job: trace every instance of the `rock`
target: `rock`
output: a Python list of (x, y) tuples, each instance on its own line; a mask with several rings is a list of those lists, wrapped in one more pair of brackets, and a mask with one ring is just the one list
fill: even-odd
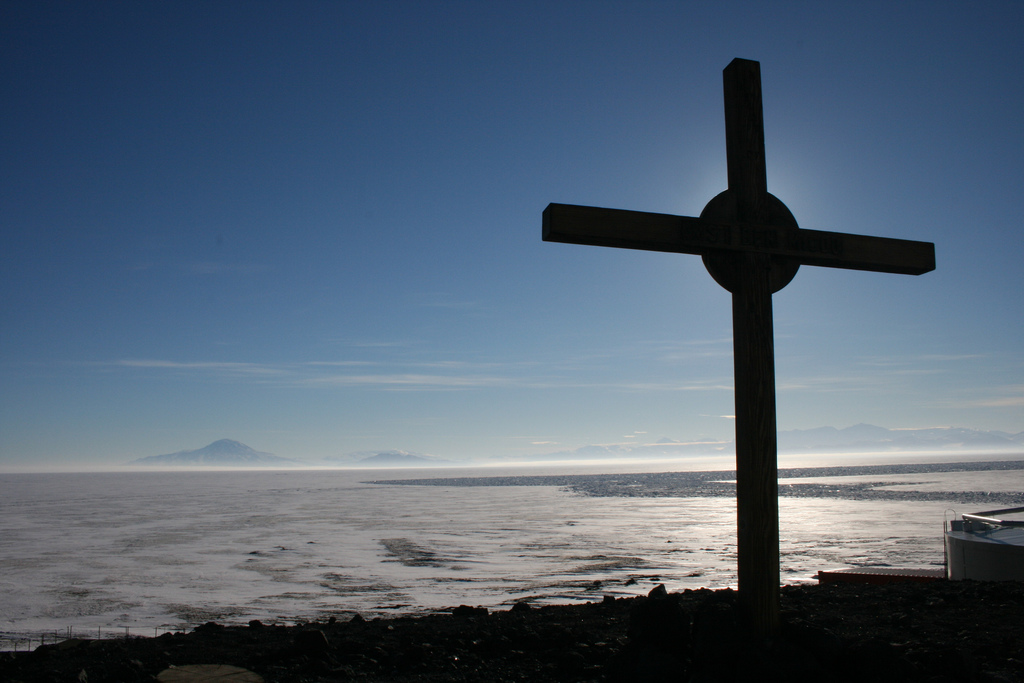
[(665, 597), (660, 599), (648, 598), (636, 603), (630, 613), (630, 619), (627, 633), (631, 643), (641, 647), (651, 646), (663, 649), (671, 653), (683, 650), (689, 646), (690, 618), (676, 600)]
[(325, 634), (318, 629), (306, 629), (298, 632), (295, 637), (295, 646), (298, 651), (304, 654), (315, 656), (321, 655), (330, 649), (330, 644)]
[(452, 615), (458, 617), (471, 617), (488, 616), (488, 610), (484, 607), (474, 607), (466, 605), (461, 605), (451, 610)]
[(685, 663), (654, 648), (644, 648), (638, 653), (633, 667), (626, 680), (648, 683), (674, 683), (685, 679), (686, 669)]
[(1019, 679), (1015, 677), (1010, 672), (998, 671), (991, 672), (983, 671), (978, 675), (977, 680), (981, 683), (1019, 683)]
[(828, 667), (834, 666), (845, 653), (845, 646), (841, 639), (828, 629), (814, 626), (801, 621), (795, 621), (789, 624), (784, 623), (782, 629), (782, 637), (797, 647), (807, 651), (822, 665)]
[(745, 655), (750, 646), (750, 639), (741, 627), (735, 607), (731, 600), (715, 594), (698, 605), (693, 618), (691, 656), (694, 669), (700, 676), (696, 680), (734, 680), (742, 651)]
[(879, 683), (886, 682), (896, 683), (915, 679), (917, 673), (912, 663), (902, 657), (899, 652), (891, 643), (884, 639), (876, 637), (855, 645), (849, 648), (846, 662), (850, 670), (859, 674), (862, 680), (871, 680)]
[(628, 630), (628, 648), (611, 663), (615, 680), (652, 682), (685, 680), (689, 651), (690, 617), (675, 597), (668, 595), (663, 586), (659, 586), (662, 590), (653, 589), (651, 597), (637, 599), (630, 611)]
[(196, 627), (194, 630), (198, 632), (202, 632), (219, 631), (225, 629), (224, 625), (211, 621)]
[[(336, 624), (261, 627), (205, 625), (190, 632), (143, 638), (92, 640), (60, 649), (54, 643), (23, 653), (0, 652), (0, 681), (76, 681), (80, 671), (86, 683), (124, 683), (156, 680), (172, 664), (224, 662), (277, 683), (356, 680), (367, 682), (429, 680), (435, 683), (474, 681), (528, 681), (534, 683), (659, 681), (785, 683), (871, 682), (946, 683), (1006, 683), (1024, 679), (1024, 583), (938, 582), (913, 586), (793, 586), (782, 590), (783, 626), (777, 639), (755, 639), (741, 626), (736, 592), (697, 590), (560, 606), (512, 607), (475, 619), (484, 610), (468, 607), (468, 619), (444, 614), (369, 620), (340, 618)], [(896, 611), (907, 615), (905, 626), (891, 625), (888, 616)]]
[(163, 671), (155, 679), (161, 683), (263, 683), (264, 679), (256, 673), (242, 668), (226, 665), (188, 665), (179, 667), (172, 667)]

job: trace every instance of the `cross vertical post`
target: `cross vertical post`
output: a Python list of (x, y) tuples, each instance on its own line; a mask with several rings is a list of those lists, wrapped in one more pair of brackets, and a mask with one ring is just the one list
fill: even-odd
[(773, 634), (779, 627), (779, 554), (776, 413), (772, 305), (769, 282), (770, 264), (765, 255), (749, 254), (741, 258), (739, 287), (732, 294), (733, 321), (737, 532), (737, 571), (740, 602), (758, 635)]
[[(771, 273), (772, 265), (769, 255), (749, 253), (731, 256), (734, 284), (732, 291), (733, 323), (738, 579), (739, 599), (757, 634), (773, 634), (779, 627), (779, 555), (776, 417)], [(763, 118), (759, 63), (746, 60), (733, 60), (723, 73), (729, 191), (735, 196), (735, 219), (741, 223), (769, 224)]]
[(723, 86), (725, 115), (728, 188), (737, 195), (738, 211), (736, 221), (758, 224), (758, 210), (767, 191), (762, 99), (759, 63), (747, 60), (734, 59), (723, 72)]

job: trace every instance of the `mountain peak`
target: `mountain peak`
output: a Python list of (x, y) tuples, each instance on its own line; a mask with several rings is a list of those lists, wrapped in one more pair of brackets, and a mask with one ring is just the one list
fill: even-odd
[(201, 449), (197, 449), (189, 452), (196, 452), (201, 451), (223, 453), (261, 453), (238, 441), (227, 439), (221, 439), (212, 443)]
[(255, 450), (243, 443), (229, 439), (221, 439), (202, 448), (146, 457), (134, 460), (130, 464), (151, 466), (155, 465), (188, 466), (292, 466), (300, 464), (294, 460)]
[(422, 467), (448, 464), (447, 460), (431, 457), (426, 457), (398, 450), (380, 452), (375, 455), (358, 460), (356, 464), (360, 466), (407, 467)]

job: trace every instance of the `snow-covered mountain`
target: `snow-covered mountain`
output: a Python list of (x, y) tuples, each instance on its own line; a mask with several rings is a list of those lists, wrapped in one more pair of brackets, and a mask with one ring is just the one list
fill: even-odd
[(202, 448), (146, 457), (135, 460), (129, 463), (135, 465), (158, 466), (162, 465), (177, 466), (241, 466), (256, 467), (279, 466), (295, 466), (300, 464), (298, 461), (255, 450), (242, 443), (228, 439), (221, 439)]
[[(953, 427), (912, 429), (889, 429), (867, 424), (858, 424), (847, 428), (821, 427), (813, 429), (780, 431), (778, 435), (778, 450), (783, 453), (820, 452), (910, 452), (931, 451), (1024, 452), (1024, 432), (1015, 434)], [(662, 439), (656, 442), (632, 443), (594, 444), (537, 457), (541, 460), (606, 459), (649, 457), (683, 457), (691, 455), (715, 455), (735, 452), (733, 441), (694, 440), (685, 442), (668, 439)]]
[(952, 427), (912, 429), (888, 429), (866, 424), (860, 424), (842, 429), (826, 427), (808, 430), (793, 430), (780, 432), (778, 436), (779, 449), (785, 451), (824, 450), (869, 450), (1005, 450), (1024, 449), (1024, 432), (1016, 434)]
[(428, 467), (452, 464), (445, 460), (413, 454), (402, 451), (384, 451), (371, 456), (360, 459), (353, 464), (358, 466), (405, 467)]
[(354, 452), (342, 455), (332, 455), (324, 458), (323, 463), (328, 466), (342, 467), (427, 467), (459, 464), (457, 462), (424, 453), (414, 453), (403, 450), (394, 449), (382, 451), (364, 451)]

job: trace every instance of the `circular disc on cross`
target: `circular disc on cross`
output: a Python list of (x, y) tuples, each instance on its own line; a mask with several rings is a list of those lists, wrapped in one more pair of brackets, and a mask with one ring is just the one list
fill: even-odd
[[(737, 269), (750, 266), (743, 254), (723, 252), (711, 252), (702, 256), (706, 268), (717, 283), (730, 292), (735, 292), (738, 285)], [(797, 221), (784, 203), (770, 193), (764, 192), (754, 207), (749, 207), (751, 213), (757, 216), (757, 222), (760, 226), (797, 230)], [(734, 225), (740, 222), (740, 212), (738, 194), (730, 189), (719, 194), (710, 201), (701, 212), (700, 218), (714, 222)], [(799, 262), (780, 256), (766, 256), (770, 270), (769, 277), (771, 293), (779, 291), (791, 281), (799, 269)]]

